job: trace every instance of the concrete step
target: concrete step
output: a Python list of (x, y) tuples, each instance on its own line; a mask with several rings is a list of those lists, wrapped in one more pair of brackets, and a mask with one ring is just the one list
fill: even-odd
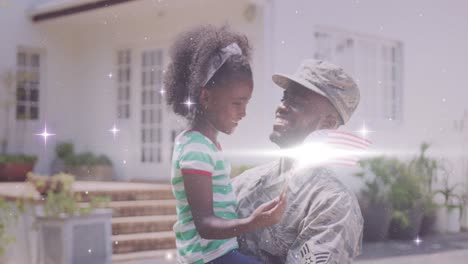
[(165, 231), (171, 231), (174, 224), (177, 220), (177, 215), (158, 215), (154, 216), (142, 216), (124, 217), (112, 218), (112, 231), (113, 235), (127, 234), (138, 233), (149, 233)]
[(110, 197), (112, 201), (124, 201), (147, 200), (161, 200), (174, 199), (170, 184), (159, 184), (139, 183), (105, 182), (107, 183), (99, 182), (77, 182), (73, 185), (73, 189), (80, 197), (80, 202), (88, 202), (92, 196), (106, 196)]
[(113, 217), (122, 217), (137, 216), (160, 215), (172, 215), (176, 214), (176, 200), (139, 200), (137, 201), (114, 201), (109, 203), (109, 208), (113, 209)]
[(173, 231), (167, 231), (165, 232), (141, 233), (133, 234), (112, 235), (113, 254), (120, 254), (136, 252), (145, 251), (159, 250), (166, 249), (173, 249), (176, 247), (175, 242), (175, 235)]
[(145, 260), (150, 261), (153, 263), (176, 263), (176, 249), (170, 249), (168, 250), (162, 250), (144, 251), (128, 253), (118, 254), (114, 254), (112, 257), (112, 263), (120, 263), (124, 262), (126, 263), (141, 260)]

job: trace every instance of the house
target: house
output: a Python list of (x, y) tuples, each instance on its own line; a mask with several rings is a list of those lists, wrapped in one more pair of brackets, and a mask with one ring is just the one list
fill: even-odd
[[(224, 148), (233, 151), (231, 157), (234, 164), (256, 164), (272, 158), (244, 154), (244, 150), (275, 148), (268, 138), (275, 109), (282, 92), (269, 80), (272, 72), (293, 72), (303, 58), (323, 58), (343, 66), (356, 79), (362, 90), (362, 102), (352, 120), (344, 129), (351, 131), (361, 131), (364, 126), (372, 132), (368, 136), (379, 150), (397, 155), (413, 155), (422, 141), (430, 141), (433, 155), (451, 159), (454, 167), (453, 182), (467, 182), (466, 122), (468, 117), (467, 92), (463, 87), (468, 75), (464, 74), (468, 61), (465, 49), (468, 41), (464, 34), (468, 18), (465, 5), (435, 1), (429, 4), (421, 0), (409, 2), (403, 1), (281, 1), (271, 0), (209, 1), (119, 0), (115, 1), (81, 0), (19, 1), (1, 0), (0, 33), (7, 40), (0, 43), (0, 73), (18, 73), (13, 89), (17, 91), (17, 106), (11, 110), (5, 123), (5, 115), (0, 115), (1, 135), (5, 137), (5, 124), (8, 124), (8, 152), (36, 153), (40, 158), (35, 170), (47, 173), (54, 157), (53, 148), (57, 141), (72, 140), (79, 150), (88, 150), (109, 155), (113, 160), (119, 180), (168, 180), (172, 141), (184, 124), (166, 109), (161, 78), (168, 61), (167, 50), (176, 33), (199, 23), (228, 24), (248, 36), (254, 48), (253, 64), (255, 87), (247, 116), (233, 136), (220, 138)], [(47, 124), (47, 132), (57, 135), (49, 137), (46, 145), (41, 137), (34, 135), (42, 132)], [(24, 89), (19, 81), (21, 74), (32, 78)], [(115, 127), (118, 131), (114, 135), (109, 131)], [(2, 99), (7, 96), (2, 88)]]
[[(13, 76), (14, 81), (7, 99), (6, 89), (2, 89), (1, 101), (17, 102), (7, 111), (2, 107), (0, 135), (8, 140), (8, 152), (31, 153), (40, 156), (35, 171), (48, 174), (54, 155), (54, 145), (60, 141), (68, 140), (74, 143), (78, 151), (88, 151), (107, 154), (112, 160), (119, 180), (167, 181), (174, 137), (182, 130), (184, 124), (165, 107), (162, 77), (168, 61), (168, 48), (178, 33), (194, 25), (209, 23), (220, 25), (229, 24), (232, 28), (244, 32), (259, 51), (252, 61), (257, 73), (262, 71), (263, 26), (264, 22), (261, 10), (249, 1), (145, 1), (92, 1), (86, 0), (64, 1), (5, 1), (1, 4), (0, 33), (6, 41), (2, 41), (0, 69), (2, 76)], [(47, 128), (47, 133), (56, 134), (45, 139), (38, 136)], [(256, 77), (255, 83), (262, 87), (260, 78)]]

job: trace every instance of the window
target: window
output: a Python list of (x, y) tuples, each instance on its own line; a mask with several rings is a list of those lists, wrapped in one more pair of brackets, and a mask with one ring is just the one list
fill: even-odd
[(401, 42), (388, 40), (381, 38), (359, 34), (321, 26), (317, 28), (314, 36), (316, 45), (314, 56), (317, 59), (321, 59), (330, 61), (344, 68), (355, 80), (360, 88), (361, 94), (361, 100), (360, 107), (364, 118), (375, 120), (398, 121), (402, 121), (402, 98), (403, 94), (402, 81), (403, 64), (402, 53), (402, 46)]
[(141, 141), (142, 145), (141, 154), (141, 161), (144, 163), (159, 163), (163, 162), (162, 158), (163, 108), (163, 100), (161, 92), (162, 88), (162, 70), (163, 66), (162, 55), (162, 50), (151, 50), (142, 52), (141, 83), (142, 87), (141, 92)]
[(121, 50), (117, 52), (117, 117), (120, 119), (129, 119), (130, 115), (131, 83), (131, 54), (130, 50), (126, 49), (127, 50)]
[(38, 52), (23, 50), (25, 49), (18, 49), (17, 54), (16, 86), (16, 120), (39, 120), (40, 80), (40, 71), (41, 57)]

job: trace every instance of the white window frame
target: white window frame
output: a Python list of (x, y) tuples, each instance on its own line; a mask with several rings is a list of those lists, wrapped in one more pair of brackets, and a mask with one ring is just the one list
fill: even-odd
[[(41, 102), (45, 94), (42, 90), (43, 82), (42, 70), (44, 61), (44, 56), (42, 50), (31, 48), (27, 48), (19, 46), (16, 53), (15, 96), (15, 106), (14, 119), (17, 121), (39, 121), (41, 117)], [(22, 116), (19, 112), (20, 108), (24, 109)], [(34, 115), (32, 109), (36, 109)]]
[(141, 102), (141, 117), (140, 121), (141, 125), (140, 136), (141, 147), (140, 154), (140, 161), (143, 163), (153, 163), (160, 164), (166, 161), (163, 154), (164, 126), (164, 98), (161, 92), (163, 88), (163, 70), (164, 64), (163, 62), (164, 54), (162, 49), (148, 49), (141, 52), (141, 92), (140, 96)]
[(118, 50), (116, 56), (116, 72), (117, 76), (116, 76), (117, 112), (117, 118), (121, 120), (127, 120), (131, 118), (131, 114), (132, 110), (131, 108), (132, 86), (132, 73), (133, 75), (132, 64), (133, 59), (132, 56), (132, 52), (129, 48)]

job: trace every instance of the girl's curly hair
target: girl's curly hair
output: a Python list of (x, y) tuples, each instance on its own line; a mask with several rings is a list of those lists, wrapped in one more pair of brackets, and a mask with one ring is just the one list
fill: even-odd
[[(247, 80), (252, 82), (252, 73), (250, 65), (251, 55), (251, 48), (245, 35), (231, 31), (227, 26), (220, 27), (216, 27), (212, 25), (207, 25), (194, 28), (179, 35), (173, 44), (169, 52), (171, 60), (164, 77), (164, 86), (167, 93), (166, 99), (169, 106), (171, 106), (175, 113), (185, 117), (190, 120), (194, 119), (197, 108), (199, 95), (207, 75), (209, 60), (218, 52), (223, 48), (235, 42), (239, 46), (242, 51), (242, 55), (235, 55), (230, 57), (208, 82), (205, 88), (210, 89), (214, 87), (235, 81)], [(188, 107), (183, 103), (188, 100), (195, 103), (195, 107)]]

